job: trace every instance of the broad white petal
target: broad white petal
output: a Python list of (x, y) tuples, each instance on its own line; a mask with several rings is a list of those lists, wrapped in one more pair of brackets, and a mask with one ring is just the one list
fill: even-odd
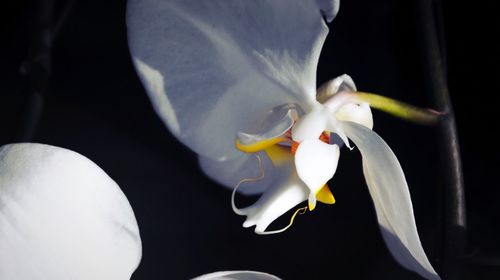
[(332, 145), (325, 143), (318, 139), (308, 139), (300, 143), (295, 154), (295, 163), (298, 175), (302, 181), (306, 184), (312, 193), (314, 194), (332, 178), (336, 170), (340, 154), (338, 145)]
[(342, 122), (345, 133), (358, 147), (362, 155), (365, 178), (374, 203), (377, 216), (385, 242), (391, 253), (400, 264), (408, 269), (416, 272), (426, 279), (440, 279), (430, 263), (422, 247), (416, 227), (409, 190), (403, 171), (395, 155), (385, 142), (373, 131), (361, 125), (350, 122)]
[(191, 280), (279, 280), (280, 278), (267, 273), (252, 271), (222, 271), (220, 272), (216, 272), (199, 276)]
[[(338, 1), (314, 0), (289, 0), (255, 1), (240, 0), (228, 1), (219, 0), (207, 1), (177, 0), (130, 0), (128, 4), (127, 19), (129, 46), (135, 65), (157, 111), (176, 137), (197, 153), (215, 160), (234, 158), (240, 153), (234, 148), (234, 139), (238, 131), (250, 131), (254, 123), (260, 123), (264, 114), (276, 106), (293, 103), (304, 104), (315, 102), (317, 62), (328, 28), (323, 19), (332, 20), (338, 8)], [(161, 98), (157, 96), (165, 95), (169, 98)]]
[(121, 280), (130, 279), (132, 273), (137, 267), (141, 258), (141, 241), (137, 224), (131, 206), (117, 184), (101, 169), (91, 161), (79, 154), (65, 149), (39, 144), (15, 144), (0, 147), (0, 279), (11, 280), (25, 280), (40, 279), (63, 280), (71, 279), (82, 280), (94, 279), (99, 280)]
[[(234, 159), (218, 161), (209, 159), (205, 157), (199, 156), (199, 163), (201, 168), (207, 176), (222, 185), (231, 189), (233, 189), (241, 180), (259, 178), (256, 182), (247, 183), (239, 188), (238, 191), (244, 194), (256, 194), (264, 192), (273, 183), (273, 179), (277, 170), (273, 166), (265, 153), (258, 153), (260, 160), (256, 158), (256, 155), (248, 154), (242, 154)], [(264, 176), (260, 179), (262, 172), (264, 172)]]
[(335, 116), (338, 120), (345, 121), (354, 122), (364, 126), (370, 129), (373, 129), (373, 120), (372, 113), (370, 107), (368, 103), (363, 103), (357, 104), (353, 103), (349, 103), (344, 105), (336, 112)]

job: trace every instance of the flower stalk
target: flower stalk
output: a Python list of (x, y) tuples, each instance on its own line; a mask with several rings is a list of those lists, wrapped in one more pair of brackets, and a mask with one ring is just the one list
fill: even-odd
[(444, 49), (444, 40), (440, 35), (440, 25), (439, 0), (418, 0), (417, 2), (421, 41), (425, 64), (425, 73), (427, 73), (428, 87), (435, 106), (448, 114), (439, 123), (439, 134), (441, 157), (441, 163), (444, 173), (442, 185), (443, 201), (442, 207), (443, 217), (442, 248), (442, 279), (462, 279), (463, 268), (459, 260), (466, 252), (466, 237), (467, 229), (466, 214), (465, 191), (457, 132), (454, 114), (446, 81), (446, 75)]

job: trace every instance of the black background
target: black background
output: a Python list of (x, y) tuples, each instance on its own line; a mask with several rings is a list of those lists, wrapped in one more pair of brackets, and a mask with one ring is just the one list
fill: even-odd
[[(259, 236), (241, 226), (243, 218), (231, 212), (229, 191), (207, 179), (198, 168), (196, 156), (173, 137), (155, 114), (132, 66), (127, 47), (125, 20), (125, 1), (78, 1), (54, 43), (51, 82), (45, 96), (45, 105), (32, 141), (68, 148), (87, 156), (107, 172), (121, 187), (129, 199), (138, 220), (143, 244), (143, 260), (132, 279), (185, 279), (217, 270), (247, 269), (265, 271), (287, 279), (421, 279), (414, 274), (401, 269), (387, 251), (380, 236), (372, 205), (362, 174), (359, 152), (343, 150), (337, 172), (331, 184), (338, 203), (332, 206), (320, 205), (314, 212), (299, 216), (291, 229), (279, 235)], [(456, 114), (466, 187), (470, 251), (474, 255), (500, 255), (499, 230), (494, 226), (499, 220), (499, 186), (496, 174), (500, 165), (498, 142), (499, 50), (499, 29), (495, 1), (480, 0), (465, 4), (455, 1), (444, 2), (444, 16), (449, 86)], [(343, 0), (339, 14), (330, 26), (331, 31), (321, 55), (318, 73), (318, 84), (344, 73), (350, 74), (360, 90), (375, 92), (423, 107), (430, 107), (432, 103), (426, 88), (426, 80), (414, 1), (396, 1)], [(414, 125), (374, 111), (375, 130), (383, 137), (397, 154), (409, 182), (417, 222), (423, 245), (432, 263), (439, 270), (441, 252), (440, 199), (439, 191), (442, 173), (437, 158), (438, 150), (436, 128)], [(35, 25), (34, 18), (37, 7), (35, 1), (17, 1), (1, 8), (0, 109), (0, 145), (18, 141), (29, 98), (27, 82), (19, 73), (20, 64), (27, 56)], [(500, 279), (499, 268), (464, 260), (465, 279)], [(64, 2), (58, 1), (57, 12)]]

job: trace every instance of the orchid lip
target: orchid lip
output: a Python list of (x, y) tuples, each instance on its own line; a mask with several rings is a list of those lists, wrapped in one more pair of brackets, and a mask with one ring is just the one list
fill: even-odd
[(281, 183), (274, 186), (263, 194), (254, 204), (248, 207), (240, 209), (235, 206), (234, 198), (235, 190), (233, 191), (232, 202), (234, 212), (238, 214), (247, 216), (247, 218), (243, 224), (243, 227), (248, 227), (255, 226), (255, 232), (258, 234), (270, 234), (282, 232), (290, 227), (293, 222), (295, 217), (298, 213), (299, 208), (292, 216), (289, 225), (281, 229), (277, 230), (267, 231), (268, 226), (281, 216), (297, 205), (306, 200), (309, 192), (307, 188), (296, 175), (292, 174), (289, 178), (282, 178)]

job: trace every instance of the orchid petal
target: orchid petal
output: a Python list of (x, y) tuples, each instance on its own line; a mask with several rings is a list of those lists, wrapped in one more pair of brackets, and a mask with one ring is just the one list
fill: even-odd
[[(338, 1), (314, 0), (290, 0), (256, 1), (237, 0), (228, 2), (220, 0), (206, 1), (172, 0), (134, 0), (128, 2), (127, 22), (130, 51), (141, 79), (158, 113), (177, 138), (197, 153), (214, 160), (231, 159), (241, 154), (234, 148), (234, 138), (237, 132), (252, 130), (253, 124), (262, 122), (262, 115), (277, 106), (290, 103), (305, 104), (315, 102), (317, 63), (323, 43), (328, 32), (323, 16), (329, 21), (333, 19), (338, 8)], [(161, 98), (157, 96), (166, 94), (167, 98)]]
[(352, 78), (348, 74), (344, 74), (340, 76), (328, 81), (321, 86), (317, 91), (316, 97), (317, 101), (323, 104), (334, 95), (339, 92), (346, 91), (353, 92), (357, 91), (355, 84)]
[(337, 166), (340, 153), (338, 145), (332, 145), (325, 143), (318, 139), (309, 139), (300, 143), (300, 144), (295, 154), (295, 163), (298, 175), (303, 182), (307, 185), (313, 195), (313, 199), (310, 197), (309, 201), (315, 205), (315, 194), (334, 176)]
[(409, 190), (403, 171), (395, 155), (382, 138), (371, 130), (361, 125), (350, 122), (341, 122), (348, 137), (356, 144), (360, 151), (363, 159), (363, 169), (368, 187), (374, 204), (382, 234), (387, 246), (394, 257), (402, 266), (419, 274), (426, 279), (440, 279), (430, 263), (422, 247), (416, 227)]
[(216, 272), (199, 276), (191, 280), (281, 280), (277, 277), (266, 273), (254, 271), (223, 271), (221, 272)]
[(77, 153), (64, 149), (41, 144), (12, 144), (0, 148), (0, 279), (52, 279), (56, 280), (75, 279), (95, 279), (99, 280), (112, 279), (129, 279), (141, 260), (141, 242), (137, 223), (130, 205), (125, 196), (114, 181), (102, 170), (88, 159)]

